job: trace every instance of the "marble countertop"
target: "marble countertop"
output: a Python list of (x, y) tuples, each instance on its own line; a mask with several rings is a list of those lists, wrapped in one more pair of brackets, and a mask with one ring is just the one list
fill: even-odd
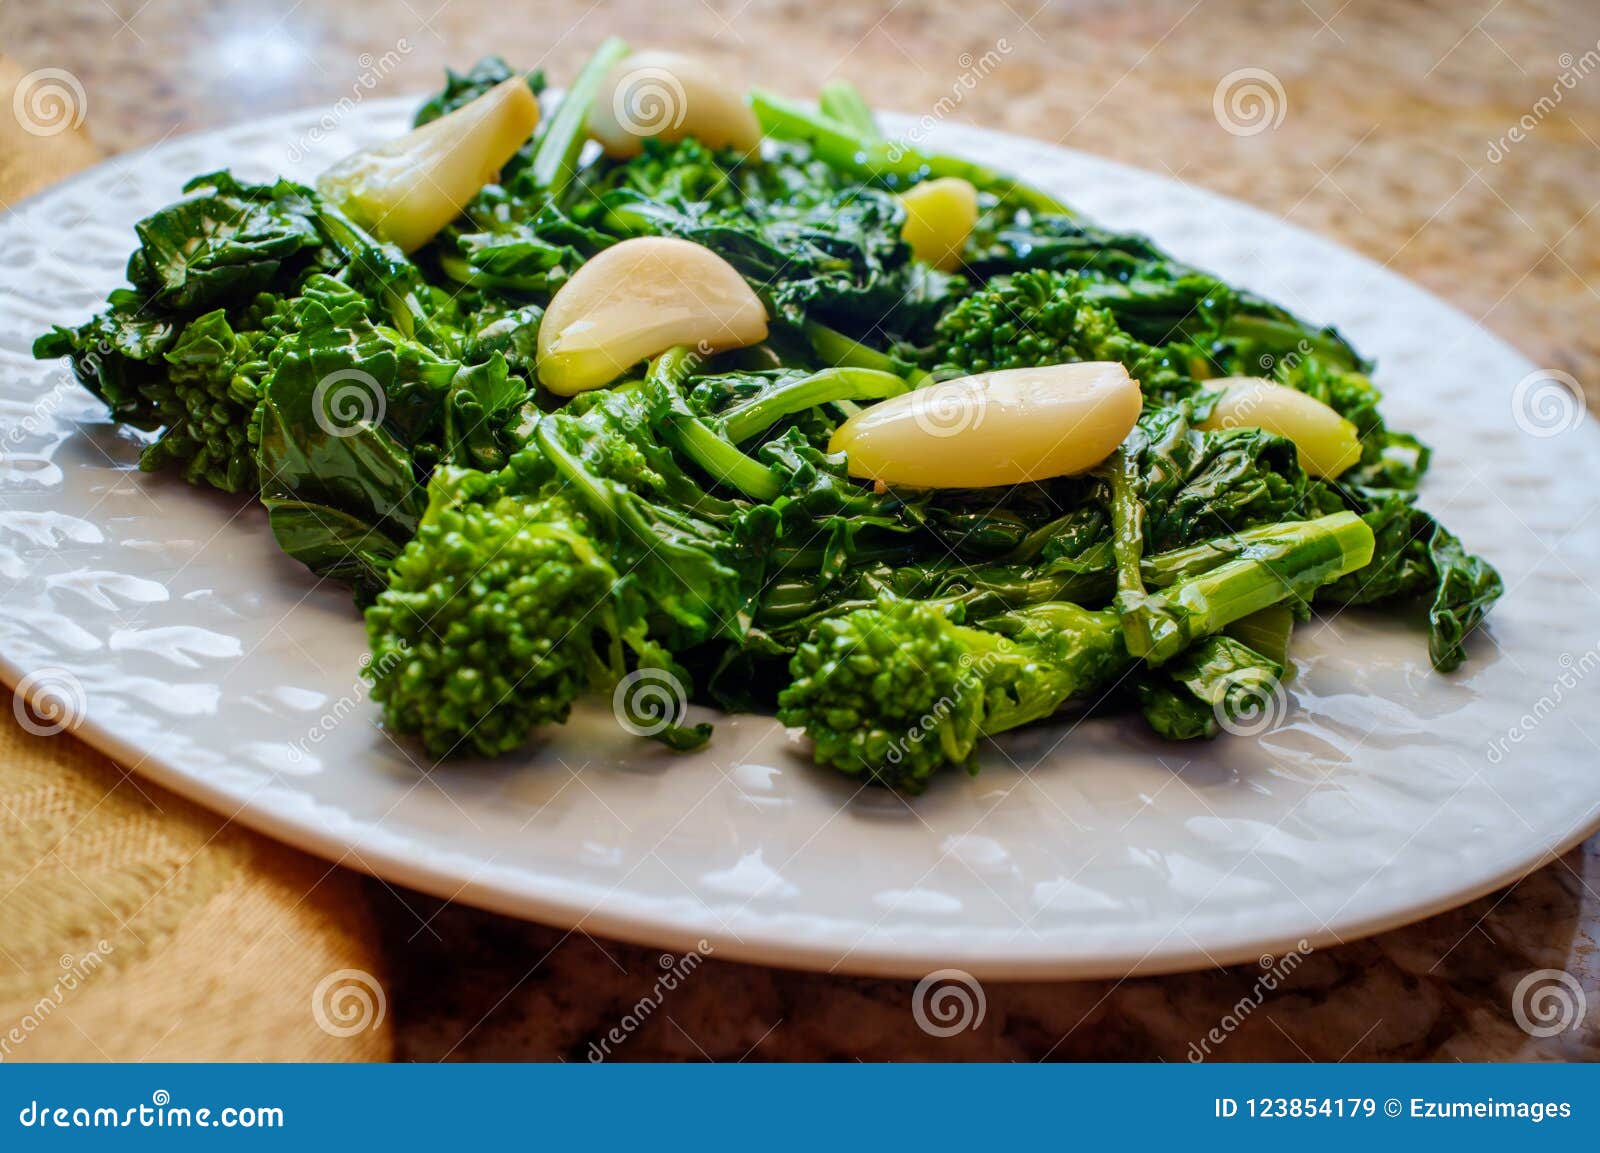
[[(1238, 198), (1360, 251), (1438, 293), (1549, 369), (1567, 373), (1600, 397), (1600, 201), (1600, 9), (1584, 0), (1504, 0), (1491, 6), (1423, 0), (1170, 0), (1131, 6), (1112, 0), (1037, 5), (1035, 0), (904, 0), (887, 6), (724, 0), (677, 5), (536, 0), (514, 10), (483, 0), (355, 0), (335, 6), (216, 0), (0, 0), (0, 45), (25, 68), (65, 68), (83, 83), (93, 141), (108, 154), (270, 112), (337, 102), (385, 59), (378, 94), (426, 90), (447, 63), (462, 66), (491, 51), (564, 80), (571, 60), (604, 35), (698, 51), (744, 77), (800, 96), (835, 74), (854, 78), (875, 105), (908, 112), (931, 111), (1112, 157)], [(1306, 956), (1269, 991), (1257, 966), (1120, 982), (987, 984), (983, 1024), (948, 1037), (929, 1036), (912, 1018), (913, 983), (807, 974), (708, 960), (614, 1048), (621, 1059), (1191, 1059), (1206, 1049), (1210, 1059), (1600, 1059), (1600, 1031), (1588, 1024), (1543, 1038), (1520, 1027), (1512, 1010), (1518, 982), (1532, 970), (1556, 970), (1592, 992), (1599, 988), (1600, 839), (1593, 839), (1513, 887), (1408, 928)], [(387, 955), (400, 1059), (587, 1059), (592, 1045), (636, 1009), (660, 973), (659, 952), (517, 922), (369, 882)], [(1223, 78), (1244, 68), (1270, 73), (1282, 119), (1255, 134), (1224, 131), (1213, 102)]]

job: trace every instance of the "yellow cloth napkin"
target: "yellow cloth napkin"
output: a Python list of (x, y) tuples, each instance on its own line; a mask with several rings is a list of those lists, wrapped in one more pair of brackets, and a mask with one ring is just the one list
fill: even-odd
[[(0, 1060), (387, 1060), (393, 1054), (393, 1034), (376, 931), (358, 877), (250, 832), (118, 768), (67, 732), (33, 736), (54, 727), (15, 696), (0, 722)], [(94, 161), (96, 150), (80, 127), (45, 135), (27, 131), (16, 116), (0, 113), (0, 202), (9, 204)], [(31, 74), (0, 56), (0, 108), (8, 112)]]

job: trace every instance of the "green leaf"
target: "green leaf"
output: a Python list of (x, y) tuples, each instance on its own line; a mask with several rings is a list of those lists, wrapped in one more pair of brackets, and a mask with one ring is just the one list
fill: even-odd
[(1504, 589), (1499, 573), (1483, 559), (1466, 552), (1459, 539), (1413, 503), (1416, 495), (1408, 491), (1349, 489), (1344, 493), (1375, 533), (1376, 546), (1372, 563), (1318, 590), (1317, 600), (1354, 606), (1429, 599), (1429, 651), (1434, 668), (1449, 672), (1463, 663), (1465, 638), (1479, 625)]
[(363, 356), (342, 330), (300, 334), (283, 355), (262, 394), (260, 443), (261, 497), (282, 547), (317, 573), (355, 582), (365, 592), (374, 593), (382, 586), (382, 568), (414, 533), (427, 502), (408, 448), (379, 420), (406, 386), (396, 387), (398, 360), (389, 349)]
[[(465, 72), (460, 73), (446, 67), (446, 85), (420, 106), (413, 121), (413, 126), (420, 126), (449, 113), (479, 97), (506, 80), (518, 74), (500, 56), (488, 56), (479, 60)], [(545, 88), (544, 72), (537, 70), (526, 74), (525, 78), (534, 96), (539, 96)]]
[(1227, 723), (1255, 724), (1280, 708), (1278, 687), (1285, 666), (1230, 635), (1215, 635), (1203, 639), (1158, 669), (1143, 670), (1135, 686), (1145, 718), (1161, 736), (1178, 740), (1213, 737)]
[(1465, 638), (1481, 623), (1493, 604), (1504, 593), (1503, 583), (1497, 571), (1480, 557), (1467, 553), (1458, 538), (1437, 524), (1429, 544), (1429, 556), (1437, 577), (1437, 586), (1429, 611), (1430, 636), (1429, 651), (1434, 667), (1440, 671), (1454, 671), (1465, 659)]
[(289, 260), (310, 258), (323, 243), (315, 218), (315, 196), (309, 189), (282, 180), (272, 185), (242, 185), (226, 173), (215, 173), (189, 182), (184, 191), (200, 190), (205, 194), (178, 202), (142, 220), (135, 227), (142, 246), (130, 257), (127, 278), (148, 296), (150, 306), (185, 311), (244, 304), (271, 284)]

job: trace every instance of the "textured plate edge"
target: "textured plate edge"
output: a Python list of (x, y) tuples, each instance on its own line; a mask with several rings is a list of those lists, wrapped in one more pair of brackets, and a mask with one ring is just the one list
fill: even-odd
[[(1240, 936), (1211, 948), (1162, 951), (1160, 946), (1141, 954), (1114, 952), (1066, 957), (1048, 951), (1030, 956), (1024, 947), (1002, 958), (989, 951), (949, 950), (930, 963), (926, 952), (868, 943), (841, 957), (836, 950), (799, 944), (784, 931), (752, 932), (741, 938), (715, 932), (685, 931), (682, 925), (650, 912), (581, 911), (575, 902), (536, 897), (489, 882), (469, 881), (377, 848), (364, 851), (336, 834), (321, 832), (262, 807), (239, 806), (234, 795), (140, 752), (87, 715), (70, 733), (117, 763), (224, 818), (332, 863), (445, 900), (571, 932), (581, 931), (639, 946), (704, 952), (708, 957), (793, 970), (868, 977), (918, 979), (939, 966), (958, 966), (980, 980), (1009, 981), (1113, 979), (1171, 974), (1252, 962), (1267, 954), (1280, 955), (1305, 943), (1313, 950), (1347, 944), (1460, 907), (1521, 879), (1553, 862), (1600, 829), (1600, 804), (1558, 844), (1512, 863), (1492, 879), (1444, 899), (1426, 899), (1359, 920), (1342, 932), (1324, 928), (1286, 935)], [(13, 660), (0, 652), (0, 679), (14, 690), (22, 676)]]

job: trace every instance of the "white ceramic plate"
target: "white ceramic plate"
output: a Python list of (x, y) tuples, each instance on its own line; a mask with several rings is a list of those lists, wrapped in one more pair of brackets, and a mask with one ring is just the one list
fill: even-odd
[(137, 446), (58, 365), (33, 362), (28, 345), (49, 323), (83, 320), (120, 281), (135, 219), (175, 198), (188, 176), (230, 165), (246, 177), (307, 176), (344, 152), (401, 130), (412, 100), (361, 105), (328, 133), (313, 112), (187, 138), (95, 168), (0, 219), (0, 669), (35, 702), (34, 727), (51, 715), (143, 775), (286, 841), (403, 884), (507, 913), (655, 945), (787, 965), (913, 976), (953, 965), (986, 977), (1089, 977), (1192, 968), (1372, 932), (1454, 905), (1517, 877), (1588, 834), (1600, 814), (1599, 745), (1588, 735), (1600, 630), (1594, 497), (1600, 438), (1560, 393), (1519, 385), (1533, 366), (1462, 316), (1375, 265), (1253, 210), (1143, 172), (1017, 138), (943, 125), (932, 143), (1025, 174), (1106, 223), (1148, 231), (1182, 256), (1340, 327), (1379, 361), (1391, 419), (1437, 446), (1425, 503), (1502, 570), (1509, 590), (1459, 675), (1431, 672), (1422, 629), (1352, 611), (1299, 630), (1296, 681), (1263, 734), (1202, 744), (1161, 744), (1132, 719), (1038, 726), (989, 751), (977, 780), (954, 775), (911, 804), (810, 767), (795, 739), (765, 717), (722, 719), (707, 750), (679, 758), (619, 732), (605, 704), (584, 710), (527, 755), (432, 770), (382, 731), (361, 691), (362, 626), (346, 591), (316, 582), (276, 549), (259, 508), (136, 471)]

